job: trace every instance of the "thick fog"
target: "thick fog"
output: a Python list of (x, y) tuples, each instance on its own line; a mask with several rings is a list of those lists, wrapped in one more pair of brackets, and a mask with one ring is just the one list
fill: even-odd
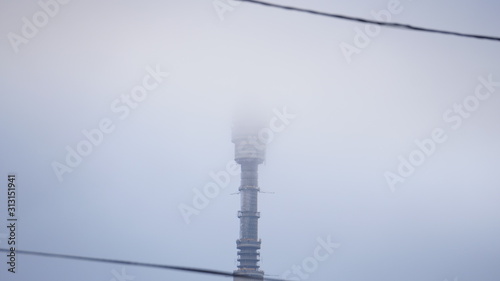
[[(0, 248), (9, 248), (8, 175), (16, 175), (15, 249), (232, 271), (237, 268), (236, 240), (239, 234), (239, 174), (230, 133), (237, 115), (262, 123), (261, 137), (266, 141), (266, 162), (259, 166), (259, 236), (262, 240), (261, 267), (266, 276), (301, 281), (498, 281), (500, 253), (500, 44), (496, 42), (381, 27), (226, 0), (170, 1), (80, 1), (0, 1), (0, 218)], [(402, 0), (318, 1), (271, 0), (275, 3), (328, 12), (454, 31), (500, 36), (499, 1), (420, 1)], [(230, 280), (222, 277), (114, 264), (77, 261), (16, 254), (15, 273), (9, 272), (7, 252), (0, 252), (0, 280), (97, 280), (104, 281), (179, 280)]]

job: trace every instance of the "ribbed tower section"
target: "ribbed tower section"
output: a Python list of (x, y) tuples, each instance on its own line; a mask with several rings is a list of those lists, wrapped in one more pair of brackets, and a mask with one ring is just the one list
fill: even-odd
[[(235, 161), (241, 165), (241, 184), (239, 188), (241, 199), (241, 210), (237, 212), (240, 220), (240, 236), (237, 241), (238, 259), (238, 269), (234, 271), (235, 275), (251, 277), (255, 280), (263, 280), (264, 272), (259, 269), (261, 241), (258, 237), (258, 221), (260, 214), (258, 211), (258, 195), (259, 191), (258, 180), (258, 165), (264, 162), (265, 158), (265, 145), (260, 142), (258, 137), (259, 127), (245, 126), (241, 125), (233, 128), (233, 132), (232, 141), (235, 145)], [(247, 281), (251, 279), (235, 277), (234, 281)]]

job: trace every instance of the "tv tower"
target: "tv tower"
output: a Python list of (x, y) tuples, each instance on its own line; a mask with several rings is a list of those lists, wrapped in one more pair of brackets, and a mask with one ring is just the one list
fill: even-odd
[[(265, 159), (265, 144), (259, 138), (259, 131), (263, 129), (255, 122), (239, 122), (235, 123), (232, 133), (232, 141), (235, 145), (235, 160), (241, 167), (241, 184), (239, 188), (241, 203), (241, 210), (237, 212), (240, 220), (240, 238), (236, 241), (238, 253), (238, 269), (234, 271), (235, 276), (233, 281), (248, 281), (250, 276), (253, 280), (263, 280), (264, 272), (259, 267), (261, 241), (258, 237), (258, 220), (260, 216), (260, 212), (258, 212), (258, 195), (259, 191), (258, 180), (258, 165), (263, 163)], [(237, 276), (245, 276), (245, 278), (241, 278)]]

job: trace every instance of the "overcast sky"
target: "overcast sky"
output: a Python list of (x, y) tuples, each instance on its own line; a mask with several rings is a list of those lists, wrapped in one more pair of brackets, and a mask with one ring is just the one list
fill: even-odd
[[(231, 142), (232, 116), (247, 104), (260, 104), (254, 116), (263, 119), (268, 140), (266, 162), (258, 168), (261, 191), (259, 199), (262, 270), (268, 275), (303, 281), (445, 281), (498, 281), (500, 277), (500, 44), (496, 42), (378, 27), (226, 0), (62, 1), (0, 1), (0, 160), (0, 248), (7, 248), (7, 174), (16, 173), (16, 248), (25, 250), (207, 268), (228, 271), (236, 269), (236, 241), (238, 237), (239, 175), (234, 173), (234, 146)], [(276, 3), (329, 12), (464, 32), (500, 36), (500, 1), (400, 0), (319, 1), (271, 0)], [(231, 280), (222, 278), (154, 269), (17, 255), (15, 274), (8, 272), (6, 252), (1, 252), (0, 280), (140, 281), (145, 280)]]

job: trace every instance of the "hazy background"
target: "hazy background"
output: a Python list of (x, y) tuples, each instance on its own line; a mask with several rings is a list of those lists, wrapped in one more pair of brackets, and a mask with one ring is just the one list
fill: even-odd
[[(441, 118), (445, 111), (474, 93), (479, 77), (491, 74), (494, 81), (500, 81), (500, 43), (385, 28), (348, 64), (338, 45), (342, 42), (353, 44), (356, 29), (365, 25), (243, 3), (219, 17), (212, 0), (186, 1), (70, 1), (15, 54), (7, 36), (10, 31), (20, 35), (23, 21), (41, 9), (35, 1), (0, 1), (0, 127), (1, 135), (0, 158), (0, 247), (6, 248), (6, 174), (16, 172), (18, 184), (18, 216), (17, 243), (18, 249), (217, 269), (227, 271), (236, 270), (236, 243), (240, 226), (236, 215), (239, 205), (237, 176), (187, 225), (178, 208), (181, 203), (192, 205), (194, 189), (200, 190), (213, 179), (208, 174), (223, 171), (234, 155), (231, 141), (231, 117), (237, 102), (251, 96), (260, 101), (269, 113), (285, 108), (297, 116), (269, 143), (266, 163), (260, 166), (260, 189), (275, 193), (260, 195), (261, 268), (269, 275), (279, 275), (313, 254), (319, 236), (342, 244), (306, 280), (351, 281), (378, 280), (389, 281), (500, 280), (500, 237), (500, 124), (500, 87), (455, 131)], [(404, 11), (392, 17), (393, 21), (449, 30), (500, 36), (500, 1), (400, 1)], [(19, 255), (16, 275), (7, 272), (6, 257), (1, 253), (0, 280), (117, 280), (112, 270), (121, 271), (122, 266)], [(396, 172), (399, 154), (406, 158), (416, 147), (413, 140), (428, 138), (434, 128), (442, 128), (449, 139), (392, 193), (383, 175), (387, 171)], [(73, 148), (85, 138), (81, 131), (97, 128), (101, 119), (110, 118), (116, 128), (60, 183), (51, 166), (52, 161), (65, 162), (67, 145)], [(147, 65), (171, 73), (124, 121), (109, 109), (113, 101), (143, 82)], [(371, 12), (387, 8), (388, 1), (301, 1), (285, 0), (271, 2), (373, 19)], [(136, 267), (124, 267), (133, 280), (230, 280), (222, 278)]]

